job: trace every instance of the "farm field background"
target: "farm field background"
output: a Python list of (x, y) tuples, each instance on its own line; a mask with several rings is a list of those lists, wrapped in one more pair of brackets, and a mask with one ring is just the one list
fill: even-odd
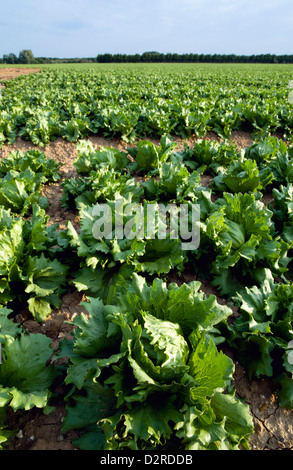
[[(53, 275), (50, 294), (47, 284), (39, 280), (37, 262), (31, 274), (26, 265), (22, 267), (19, 253), (14, 253), (18, 268), (8, 266), (8, 260), (1, 261), (0, 305), (12, 309), (8, 317), (32, 335), (38, 333), (51, 339), (53, 350), (57, 352), (61, 341), (72, 340), (73, 325), (86, 329), (76, 318), (88, 313), (83, 302), (88, 297), (105, 297), (107, 282), (124, 265), (151, 284), (157, 278), (167, 283), (185, 284), (191, 288), (193, 281), (201, 282), (200, 290), (208, 297), (200, 300), (204, 306), (214, 296), (217, 312), (222, 311), (222, 321), (214, 327), (200, 325), (201, 329), (234, 364), (233, 380), (229, 386), (236, 390), (236, 397), (249, 407), (254, 428), (248, 439), (250, 449), (293, 449), (292, 377), (293, 367), (289, 359), (292, 330), (292, 263), (293, 223), (292, 214), (293, 152), (292, 148), (293, 106), (288, 100), (293, 72), (293, 65), (143, 64), (55, 64), (35, 67), (38, 72), (5, 81), (5, 69), (0, 65), (0, 81), (3, 85), (0, 109), (2, 240), (9, 244), (4, 227), (15, 217), (25, 220), (33, 235), (44, 232), (44, 225), (59, 228), (42, 239), (32, 238), (34, 246), (29, 258), (31, 262), (45, 253)], [(132, 245), (130, 256), (121, 245), (118, 257), (113, 247), (96, 258), (93, 250), (82, 254), (81, 243), (92, 243), (86, 237), (86, 222), (91, 215), (87, 209), (96, 202), (111, 200), (116, 193), (138, 200), (197, 203), (201, 204), (201, 242), (198, 252), (185, 255), (173, 244), (158, 247), (137, 259)], [(9, 406), (7, 389), (18, 384), (1, 382), (4, 407), (0, 414), (0, 425), (9, 438), (6, 449), (73, 449), (75, 441), (84, 430), (80, 423), (75, 428), (66, 417), (68, 404), (80, 399), (77, 392), (71, 399), (73, 372), (67, 381), (68, 365), (63, 356), (51, 363), (61, 373), (50, 386), (52, 395), (44, 407), (26, 404), (27, 409)], [(233, 240), (229, 235), (236, 225), (225, 231), (225, 216), (230, 210), (233, 223), (243, 224)], [(232, 444), (226, 428), (218, 441), (224, 445)], [(3, 355), (9, 342), (0, 332)], [(26, 156), (31, 169), (19, 169)], [(59, 164), (50, 166), (43, 156)], [(12, 71), (26, 69), (18, 66), (8, 68)], [(36, 224), (35, 232), (29, 224), (30, 219)], [(129, 271), (120, 271), (127, 278)], [(199, 437), (202, 447), (205, 438)], [(266, 303), (271, 293), (271, 304)], [(239, 329), (233, 330), (234, 321)]]

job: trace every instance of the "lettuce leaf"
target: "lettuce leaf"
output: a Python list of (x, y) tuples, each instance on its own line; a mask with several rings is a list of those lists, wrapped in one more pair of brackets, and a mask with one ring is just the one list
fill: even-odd
[(101, 147), (97, 150), (94, 146), (89, 140), (80, 140), (76, 145), (78, 155), (73, 164), (76, 169), (78, 173), (84, 174), (88, 174), (92, 171), (96, 171), (104, 167), (112, 169), (121, 172), (130, 165), (130, 161), (125, 152), (120, 152), (118, 149), (110, 147)]
[(34, 334), (29, 334), (23, 330), (21, 326), (14, 322), (9, 316), (14, 313), (11, 309), (0, 307), (0, 339), (1, 353), (0, 376), (0, 449), (8, 444), (17, 431), (8, 429), (5, 424), (8, 407), (14, 411), (21, 410), (27, 411), (35, 407), (40, 408), (44, 408), (48, 406), (51, 395), (51, 387), (58, 374), (58, 372), (54, 365), (48, 364), (53, 354), (51, 339), (40, 333)]
[(221, 293), (230, 297), (235, 294), (238, 288), (236, 282), (250, 282), (251, 287), (256, 280), (256, 274), (259, 269), (271, 269), (275, 275), (281, 275), (287, 271), (290, 260), (288, 253), (290, 246), (285, 240), (275, 234), (275, 227), (272, 219), (273, 213), (252, 194), (240, 193), (233, 195), (229, 193), (224, 193), (222, 198), (218, 199), (213, 205), (209, 217), (201, 224), (202, 230), (201, 238), (202, 242), (201, 250), (208, 253), (211, 260), (211, 271), (214, 277), (212, 283), (219, 289)]
[[(279, 384), (286, 384), (285, 388), (280, 391), (282, 402), (286, 404), (287, 408), (292, 408), (293, 404), (290, 389), (287, 384), (292, 380), (293, 366), (289, 359), (290, 343), (293, 338), (293, 301), (293, 282), (276, 283), (269, 272), (267, 278), (261, 286), (247, 287), (236, 296), (234, 300), (239, 305), (240, 315), (228, 328), (227, 337), (229, 344), (233, 346), (237, 358), (241, 364), (245, 366), (250, 378), (254, 376), (264, 376), (274, 377), (275, 382)], [(289, 394), (286, 396), (286, 389)]]
[(0, 304), (8, 306), (10, 302), (15, 301), (23, 308), (27, 307), (37, 321), (44, 321), (54, 308), (60, 306), (63, 289), (67, 281), (67, 273), (70, 268), (55, 257), (59, 251), (53, 247), (58, 246), (58, 239), (52, 228), (48, 229), (47, 225), (48, 217), (44, 217), (45, 213), (38, 205), (33, 205), (33, 214), (31, 219), (23, 219), (16, 216), (11, 217), (11, 211), (0, 210), (0, 238), (1, 245), (0, 256)]
[[(231, 312), (228, 308), (220, 306), (213, 297), (207, 298), (199, 291), (200, 283), (178, 286), (174, 284), (168, 286), (156, 278), (150, 286), (142, 276), (134, 274), (131, 281), (121, 277), (110, 290), (107, 302), (97, 298), (90, 298), (82, 304), (89, 314), (75, 319), (75, 329), (66, 382), (77, 386), (67, 406), (67, 414), (63, 423), (63, 432), (78, 427), (82, 437), (74, 443), (84, 449), (164, 449), (169, 447), (189, 449), (198, 446), (205, 449), (217, 447), (238, 448), (240, 444), (245, 445), (253, 427), (248, 408), (231, 395), (231, 400), (238, 408), (238, 417), (224, 408), (231, 394), (221, 400), (222, 393), (226, 392), (233, 376), (234, 366), (232, 360), (219, 351), (214, 340), (217, 336), (214, 326)], [(207, 433), (207, 424), (202, 417), (203, 407), (208, 418), (210, 438), (203, 440), (203, 433)], [(85, 411), (86, 397), (98, 406)], [(222, 438), (218, 432), (211, 430), (217, 428), (220, 414), (221, 418)], [(197, 413), (200, 419), (188, 422), (191, 413)], [(202, 316), (198, 311), (201, 306)]]
[(127, 149), (129, 153), (135, 161), (131, 166), (131, 171), (138, 171), (157, 172), (164, 162), (169, 161), (172, 155), (177, 144), (174, 142), (172, 142), (168, 136), (162, 136), (160, 141), (160, 145), (158, 146), (151, 142), (146, 140), (142, 140), (133, 148), (129, 148)]
[(247, 160), (241, 159), (233, 162), (227, 167), (220, 170), (217, 176), (213, 179), (212, 188), (219, 192), (229, 191), (233, 193), (250, 193), (262, 191), (274, 180), (274, 175), (270, 168), (263, 168), (261, 171), (254, 160)]

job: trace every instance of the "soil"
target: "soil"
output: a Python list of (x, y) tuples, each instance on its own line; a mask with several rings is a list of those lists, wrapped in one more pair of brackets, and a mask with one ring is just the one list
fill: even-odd
[(0, 80), (1, 86), (2, 88), (6, 85), (2, 83), (1, 82), (16, 78), (21, 75), (28, 75), (32, 73), (36, 73), (40, 72), (41, 68), (20, 68), (7, 67), (3, 68), (0, 68)]
[[(254, 421), (255, 431), (250, 440), (250, 450), (293, 450), (293, 410), (280, 408), (277, 401), (275, 384), (268, 378), (264, 378), (249, 380), (243, 368), (233, 358), (231, 351), (223, 351), (234, 360), (235, 365), (234, 384), (237, 396), (249, 404)], [(68, 391), (62, 382), (56, 384), (54, 396), (54, 409), (50, 414), (46, 415), (40, 410), (36, 408), (28, 412), (11, 413), (8, 417), (9, 429), (18, 429), (16, 436), (8, 446), (6, 450), (77, 450), (71, 442), (79, 435), (74, 431), (65, 434), (61, 433), (62, 421), (66, 413), (64, 399)], [(71, 338), (72, 328), (70, 322), (84, 310), (80, 303), (83, 299), (82, 295), (71, 287), (63, 298), (61, 308), (54, 311), (43, 324), (39, 324), (35, 321), (25, 312), (20, 312), (16, 318), (29, 333), (41, 332), (51, 338), (54, 350), (58, 350), (59, 341), (64, 337)], [(77, 152), (74, 143), (70, 143), (61, 139), (57, 139), (42, 149), (47, 157), (54, 159), (62, 164), (61, 171), (62, 179), (76, 176), (76, 171), (73, 165)], [(78, 229), (79, 222), (78, 215), (65, 210), (62, 206), (60, 201), (62, 190), (60, 186), (61, 180), (58, 184), (54, 184), (44, 187), (43, 194), (48, 198), (49, 208), (47, 212), (50, 217), (49, 224), (59, 223), (61, 229), (65, 229), (66, 223), (69, 219)], [(15, 144), (2, 146), (0, 153), (0, 158), (4, 158), (13, 150), (41, 149), (31, 143), (18, 138)], [(124, 151), (129, 145), (119, 139), (107, 140), (103, 137), (93, 136), (88, 139), (97, 147), (102, 146), (111, 146)], [(0, 81), (9, 79), (19, 75), (37, 72), (41, 69), (9, 69), (0, 69)], [(232, 141), (236, 143), (239, 149), (250, 146), (252, 142), (251, 134), (244, 132), (234, 132), (231, 137)], [(202, 283), (202, 290), (208, 295), (213, 294), (217, 296), (219, 303), (226, 303), (206, 281), (199, 279)], [(194, 275), (187, 270), (180, 279), (170, 277), (170, 281), (189, 282), (195, 279)], [(191, 146), (196, 138), (192, 138), (187, 141), (174, 136), (177, 146), (177, 151), (183, 149), (185, 143)], [(208, 133), (205, 138), (209, 140), (220, 139), (214, 133)], [(148, 139), (158, 145), (160, 139)], [(209, 182), (208, 177), (203, 183), (208, 186)]]

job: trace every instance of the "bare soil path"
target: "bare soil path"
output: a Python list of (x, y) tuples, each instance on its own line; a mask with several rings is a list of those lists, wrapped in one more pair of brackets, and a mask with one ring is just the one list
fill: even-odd
[[(13, 79), (16, 78), (21, 75), (28, 75), (32, 73), (36, 73), (40, 72), (41, 68), (25, 68), (19, 67), (21, 68), (7, 67), (1, 67), (0, 70), (0, 82)], [(5, 84), (1, 84), (2, 88)]]

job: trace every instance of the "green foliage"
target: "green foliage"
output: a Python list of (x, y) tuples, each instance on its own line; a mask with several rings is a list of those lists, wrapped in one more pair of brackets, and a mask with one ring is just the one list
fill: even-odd
[(133, 148), (128, 148), (129, 154), (134, 158), (135, 162), (132, 167), (132, 171), (136, 170), (140, 172), (140, 171), (149, 172), (157, 172), (161, 168), (162, 164), (170, 160), (171, 157), (176, 146), (176, 143), (171, 141), (168, 136), (163, 136), (160, 141), (160, 145), (158, 146), (149, 141), (142, 140)]
[(1, 354), (0, 377), (0, 450), (4, 448), (15, 435), (18, 430), (9, 430), (5, 424), (8, 408), (10, 408), (15, 412), (19, 410), (27, 411), (35, 407), (44, 409), (48, 406), (51, 395), (50, 389), (57, 375), (57, 369), (52, 365), (47, 365), (53, 353), (51, 346), (52, 341), (44, 335), (40, 333), (34, 334), (28, 334), (8, 316), (14, 312), (4, 307), (0, 307), (0, 338)]
[[(81, 433), (75, 444), (82, 449), (232, 450), (247, 447), (253, 425), (248, 406), (236, 398), (232, 385), (234, 365), (218, 346), (225, 342), (252, 377), (269, 376), (277, 383), (280, 406), (292, 408), (292, 261), (293, 241), (292, 146), (269, 134), (276, 131), (288, 139), (292, 138), (292, 111), (287, 100), (289, 71), (237, 70), (197, 68), (151, 69), (144, 76), (140, 69), (110, 68), (106, 74), (92, 67), (48, 70), (6, 83), (0, 106), (0, 144), (13, 143), (20, 136), (41, 147), (60, 137), (76, 143), (77, 154), (74, 164), (78, 176), (62, 181), (62, 201), (67, 210), (79, 211), (80, 231), (69, 222), (66, 231), (48, 223), (47, 201), (41, 197), (43, 185), (60, 181), (60, 165), (37, 150), (11, 152), (0, 164), (0, 338), (3, 356), (0, 372), (0, 447), (6, 445), (14, 434), (6, 425), (7, 408), (26, 411), (33, 407), (48, 408), (51, 386), (58, 368), (53, 365), (51, 343), (44, 335), (25, 333), (12, 316), (26, 308), (37, 322), (44, 322), (53, 309), (61, 305), (62, 295), (69, 283), (87, 296), (82, 305), (87, 312), (74, 319), (73, 341), (62, 340), (58, 357), (69, 360), (63, 367), (69, 392), (63, 431), (75, 429)], [(200, 246), (189, 253), (182, 249), (181, 240), (172, 238), (170, 230), (162, 240), (156, 226), (150, 237), (142, 236), (147, 214), (143, 211), (143, 228), (134, 204), (143, 202), (167, 208), (168, 204), (200, 204)], [(96, 205), (105, 203), (112, 209), (110, 223), (122, 206), (122, 222), (127, 231), (122, 237), (104, 227), (104, 237), (95, 237), (96, 229), (102, 227)], [(213, 295), (205, 296), (195, 276), (210, 280), (221, 298), (240, 310), (237, 317)], [(230, 138), (234, 130), (248, 130), (253, 133), (253, 143), (241, 152)], [(129, 146), (95, 146), (88, 138), (93, 134), (109, 138), (122, 138)], [(193, 281), (183, 284), (180, 275), (187, 266), (193, 269)], [(205, 139), (208, 131), (216, 132), (222, 141)], [(178, 150), (176, 137), (192, 139)], [(175, 277), (180, 283), (168, 282)]]
[[(19, 135), (42, 147), (59, 136), (71, 142), (96, 134), (100, 134), (107, 138), (121, 138), (126, 142), (134, 142), (151, 137), (159, 138), (167, 134), (177, 135), (185, 139), (193, 136), (204, 137), (208, 131), (216, 132), (221, 138), (228, 139), (235, 130), (251, 130), (261, 137), (268, 137), (273, 130), (284, 133), (289, 140), (292, 136), (292, 111), (288, 102), (288, 84), (292, 74), (290, 69), (247, 67), (229, 69), (224, 65), (209, 66), (186, 64), (145, 67), (150, 64), (138, 66), (127, 64), (122, 67), (113, 66), (105, 71), (100, 67), (93, 64), (86, 67), (74, 65), (66, 69), (61, 67), (46, 68), (40, 73), (7, 82), (0, 108), (0, 143), (14, 142)], [(28, 51), (22, 51), (24, 61), (28, 61)]]
[(104, 203), (108, 200), (114, 200), (116, 195), (120, 195), (126, 199), (131, 193), (133, 202), (139, 202), (143, 194), (143, 188), (136, 182), (134, 178), (130, 178), (127, 174), (122, 174), (107, 166), (102, 166), (98, 171), (92, 171), (88, 177), (72, 178), (68, 180), (64, 180), (61, 185), (63, 189), (62, 196), (63, 205), (74, 211), (78, 208), (90, 206), (96, 203)]
[(19, 54), (18, 61), (19, 63), (28, 64), (33, 64), (35, 61), (34, 56), (31, 50), (25, 49), (23, 50), (21, 50)]
[(57, 182), (61, 177), (59, 171), (62, 163), (58, 163), (54, 160), (46, 157), (44, 153), (37, 150), (29, 150), (25, 152), (19, 150), (17, 151), (13, 151), (9, 153), (8, 157), (1, 159), (0, 170), (0, 176), (3, 177), (10, 171), (14, 170), (20, 173), (25, 172), (29, 168), (33, 172), (39, 176), (37, 177), (43, 178), (42, 181), (46, 183), (53, 182)]
[[(95, 226), (100, 223), (100, 215), (96, 213), (95, 206), (83, 207), (79, 212), (81, 230), (79, 234), (68, 221), (67, 235), (70, 246), (76, 251), (78, 259), (78, 269), (74, 275), (73, 282), (79, 290), (83, 290), (88, 293), (92, 292), (92, 283), (97, 293), (97, 287), (103, 285), (102, 292), (106, 286), (106, 277), (109, 283), (110, 277), (122, 269), (126, 272), (145, 272), (151, 275), (167, 273), (176, 268), (180, 271), (186, 258), (185, 253), (182, 249), (180, 240), (171, 238), (170, 234), (166, 233), (166, 239), (158, 239), (158, 223), (154, 230), (152, 238), (147, 238), (141, 231), (146, 232), (146, 229), (134, 221), (135, 213), (128, 213), (129, 201), (122, 197), (120, 201), (123, 209), (123, 223), (126, 230), (130, 230), (128, 235), (124, 230), (123, 237), (115, 238), (115, 200), (107, 201), (111, 210), (110, 227), (113, 236), (108, 233), (108, 227), (105, 228), (105, 237), (99, 239), (95, 235)], [(145, 222), (148, 214), (144, 213)]]
[(113, 147), (101, 147), (97, 150), (90, 141), (80, 140), (76, 145), (78, 156), (74, 162), (74, 165), (78, 173), (83, 174), (89, 174), (93, 171), (96, 171), (105, 167), (117, 171), (122, 171), (129, 166), (130, 162), (125, 152), (121, 152), (117, 149)]
[(212, 187), (217, 191), (222, 192), (229, 191), (232, 193), (247, 193), (261, 191), (273, 181), (274, 175), (272, 171), (267, 167), (260, 170), (259, 169), (255, 161), (250, 159), (245, 160), (241, 159), (232, 163), (227, 167), (219, 171), (218, 175), (213, 180)]
[(273, 219), (276, 227), (277, 232), (283, 237), (286, 242), (290, 244), (291, 248), (293, 247), (293, 184), (289, 184), (286, 186), (280, 186), (279, 189), (275, 188), (273, 190), (274, 204), (272, 208), (273, 215)]
[(185, 143), (184, 149), (181, 153), (185, 165), (192, 170), (203, 168), (208, 170), (213, 174), (217, 173), (218, 167), (224, 167), (233, 162), (237, 154), (237, 147), (235, 144), (228, 141), (224, 141), (220, 143), (215, 140), (210, 141), (202, 139), (198, 139), (191, 148)]
[[(228, 339), (235, 349), (238, 360), (244, 365), (249, 374), (249, 377), (266, 375), (273, 378), (281, 387), (279, 391), (280, 405), (289, 408), (293, 408), (293, 400), (288, 385), (292, 382), (293, 364), (289, 359), (290, 343), (293, 338), (292, 328), (293, 324), (293, 284), (289, 282), (283, 284), (275, 283), (269, 272), (261, 287), (246, 288), (236, 296), (235, 301), (240, 307), (240, 316), (234, 321), (232, 326), (228, 327), (229, 332)], [(282, 383), (287, 385), (283, 387)]]
[(44, 321), (54, 308), (60, 306), (61, 302), (60, 296), (66, 283), (68, 267), (55, 259), (57, 252), (54, 247), (58, 246), (58, 236), (54, 231), (54, 227), (48, 228), (47, 223), (49, 217), (45, 215), (45, 211), (34, 203), (32, 210), (32, 219), (23, 220), (19, 217), (11, 215), (11, 211), (0, 208), (0, 238), (1, 242), (0, 259), (0, 304), (5, 305), (17, 303), (28, 309), (37, 321)]
[(26, 152), (18, 151), (10, 152), (9, 157), (1, 159), (0, 168), (0, 178), (0, 205), (6, 209), (10, 209), (12, 212), (24, 215), (30, 212), (33, 204), (37, 203), (46, 209), (48, 204), (46, 198), (42, 197), (41, 190), (43, 184), (58, 181), (60, 177), (59, 170), (61, 165), (51, 159), (45, 157), (44, 153), (37, 150), (30, 150)]
[(211, 272), (214, 276), (213, 283), (219, 289), (221, 293), (230, 297), (235, 294), (243, 282), (253, 284), (257, 278), (261, 279), (265, 268), (271, 269), (275, 275), (281, 275), (288, 270), (290, 244), (281, 237), (276, 235), (272, 218), (273, 213), (251, 194), (238, 193), (234, 195), (227, 193), (223, 193), (223, 197), (217, 200), (212, 206), (210, 214), (202, 225), (202, 251), (208, 253), (211, 261)]
[[(253, 428), (252, 419), (246, 406), (236, 399), (233, 393), (223, 394), (231, 380), (234, 368), (231, 360), (218, 350), (213, 339), (215, 325), (229, 314), (229, 309), (218, 304), (213, 296), (209, 298), (199, 291), (200, 283), (178, 286), (174, 284), (167, 286), (156, 278), (151, 286), (140, 276), (134, 274), (129, 283), (122, 278), (113, 287), (107, 303), (91, 298), (83, 304), (89, 315), (83, 315), (75, 320), (76, 327), (66, 382), (75, 385), (75, 391), (71, 396), (72, 404), (68, 404), (68, 413), (63, 423), (63, 432), (79, 427), (82, 437), (74, 443), (84, 449), (105, 449), (116, 450), (128, 448), (133, 450), (166, 449), (237, 449), (241, 444), (245, 446)], [(229, 408), (233, 403), (238, 412), (234, 416)], [(85, 408), (88, 399), (94, 406)]]

